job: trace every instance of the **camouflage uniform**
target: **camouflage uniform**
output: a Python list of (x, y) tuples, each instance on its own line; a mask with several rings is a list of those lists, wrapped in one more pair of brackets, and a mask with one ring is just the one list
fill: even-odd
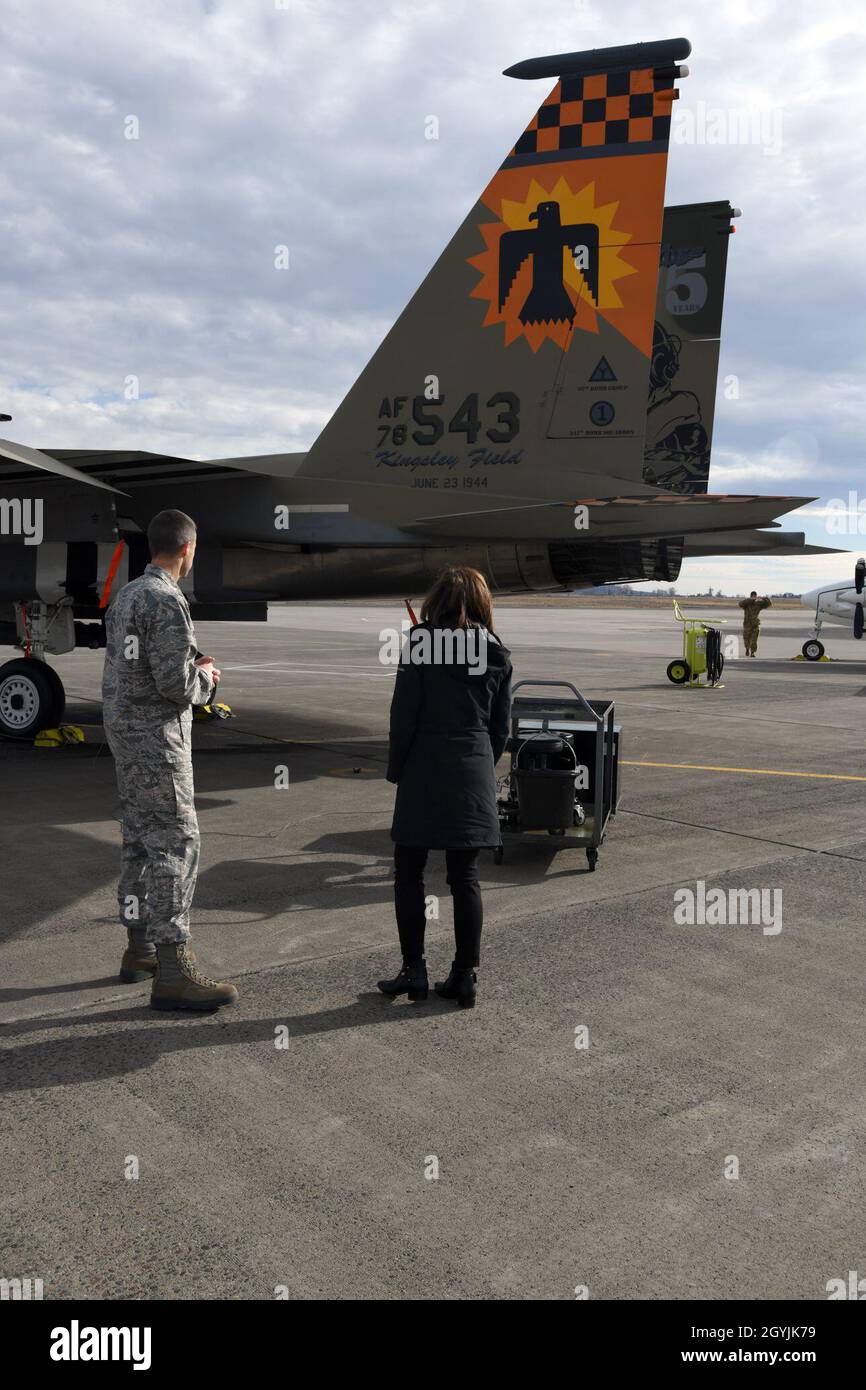
[(757, 648), (760, 626), (760, 614), (762, 610), (771, 606), (770, 600), (766, 598), (747, 598), (740, 601), (739, 605), (744, 612), (743, 631), (743, 637), (746, 655), (755, 655)]
[(192, 704), (207, 703), (213, 692), (212, 678), (194, 664), (197, 650), (188, 604), (178, 585), (163, 568), (150, 563), (143, 574), (122, 589), (108, 610), (106, 655), (103, 679), (104, 726), (114, 759), (122, 809), (122, 870), (117, 894), (123, 926), (147, 928), (147, 939), (159, 943), (183, 942), (189, 937), (189, 912), (195, 888), (199, 855), (199, 833), (195, 809), (191, 747)]

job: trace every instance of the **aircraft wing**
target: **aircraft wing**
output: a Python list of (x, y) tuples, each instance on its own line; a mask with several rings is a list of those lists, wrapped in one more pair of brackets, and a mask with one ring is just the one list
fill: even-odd
[[(0, 439), (0, 457), (9, 463), (22, 465), (25, 470), (34, 469), (90, 487), (115, 492), (119, 490), (107, 483), (80, 471), (59, 457), (55, 457), (44, 452), (16, 442)], [(4, 481), (16, 481), (15, 470), (3, 469), (0, 475)], [(28, 478), (32, 476), (25, 472), (22, 478)]]
[[(0, 440), (0, 483), (32, 482), (34, 468), (86, 486), (119, 492), (152, 485), (196, 482), (231, 473), (239, 476), (253, 469), (243, 469), (241, 461), (199, 461), (183, 457), (133, 450), (33, 449), (17, 443)], [(17, 470), (12, 464), (22, 465)]]

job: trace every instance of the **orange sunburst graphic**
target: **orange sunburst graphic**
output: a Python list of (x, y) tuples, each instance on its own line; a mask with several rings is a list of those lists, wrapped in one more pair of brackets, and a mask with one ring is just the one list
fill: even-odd
[[(505, 324), (504, 346), (524, 337), (535, 353), (547, 338), (566, 350), (575, 329), (598, 333), (597, 316), (624, 308), (616, 283), (638, 272), (619, 252), (632, 238), (614, 226), (620, 202), (613, 201), (597, 206), (595, 179), (574, 191), (561, 174), (551, 186), (546, 188), (533, 175), (523, 201), (501, 197), (500, 220), (478, 225), (487, 249), (468, 260), (483, 276), (471, 293), (490, 304), (482, 325)], [(548, 264), (542, 270), (542, 244)], [(523, 233), (522, 237), (503, 238), (510, 233)], [(496, 201), (485, 196), (488, 206)], [(538, 284), (543, 273), (546, 284)]]

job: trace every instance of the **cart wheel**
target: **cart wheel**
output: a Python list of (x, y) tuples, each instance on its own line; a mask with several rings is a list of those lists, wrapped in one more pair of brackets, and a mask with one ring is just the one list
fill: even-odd
[(598, 849), (590, 847), (592, 848), (587, 848), (586, 853), (589, 871), (591, 872), (595, 871), (598, 860)]
[(500, 845), (494, 849), (494, 863), (497, 865), (501, 865), (504, 859), (504, 846)]
[(690, 676), (690, 669), (688, 663), (682, 659), (672, 661), (668, 666), (666, 674), (668, 678), (671, 682), (679, 685), (687, 682)]

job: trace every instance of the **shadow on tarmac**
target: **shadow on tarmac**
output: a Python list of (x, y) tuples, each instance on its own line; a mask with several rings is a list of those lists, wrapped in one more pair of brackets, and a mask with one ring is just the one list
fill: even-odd
[(11, 988), (0, 988), (0, 1003), (9, 1003), (58, 994), (67, 995), (71, 993), (100, 988), (105, 988), (119, 985), (118, 975), (116, 973), (110, 976), (71, 983), (61, 983), (43, 987)]
[(273, 1048), (276, 1027), (288, 1027), (289, 1038), (300, 1038), (371, 1025), (405, 1024), (431, 1013), (446, 1013), (458, 1018), (463, 1012), (453, 1002), (439, 999), (432, 991), (426, 1002), (410, 1004), (405, 999), (391, 1000), (376, 991), (365, 991), (352, 1002), (338, 1008), (295, 1015), (287, 1013), (269, 1018), (231, 1020), (222, 1012), (185, 1016), (182, 1021), (168, 1023), (165, 1014), (152, 1012), (145, 998), (135, 1007), (26, 1020), (5, 1026), (4, 1032), (10, 1037), (57, 1029), (67, 1030), (102, 1023), (110, 1025), (93, 1036), (64, 1036), (61, 1044), (51, 1040), (4, 1050), (0, 1094), (85, 1084), (130, 1074), (154, 1065), (164, 1054), (194, 1049), (259, 1043)]
[[(239, 933), (249, 925), (251, 912), (257, 922), (274, 921), (313, 909), (337, 910), (381, 904), (390, 910), (393, 899), (392, 870), (393, 844), (387, 827), (326, 832), (299, 848), (265, 857), (223, 859), (200, 872), (196, 890), (195, 911), (244, 912), (245, 918), (235, 924)], [(120, 865), (118, 844), (102, 841), (62, 825), (43, 825), (39, 838), (39, 864), (62, 867), (62, 872), (41, 872), (35, 880), (31, 855), (7, 855), (4, 867), (1, 943), (28, 936), (44, 921), (60, 917), (69, 906), (97, 889), (115, 885)], [(504, 864), (495, 867), (490, 852), (481, 852), (480, 869), (486, 892), (507, 886), (525, 886), (588, 872), (582, 852), (577, 851), (577, 862), (558, 870), (554, 865), (558, 850), (535, 838), (528, 844), (508, 840)], [(431, 851), (426, 873), (428, 887), (447, 899), (444, 852)], [(0, 1000), (27, 998), (27, 994), (0, 992)], [(196, 798), (200, 810), (215, 803), (206, 798)], [(89, 986), (57, 985), (57, 992)], [(207, 852), (207, 829), (203, 836)]]

